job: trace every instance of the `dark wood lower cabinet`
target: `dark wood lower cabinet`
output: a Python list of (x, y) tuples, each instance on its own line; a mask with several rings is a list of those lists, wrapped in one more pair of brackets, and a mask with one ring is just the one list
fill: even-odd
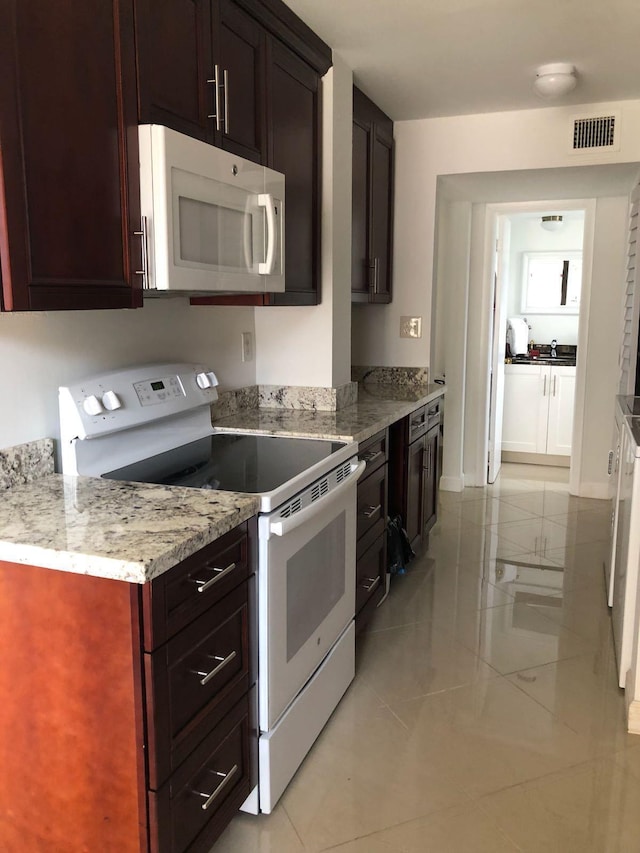
[(400, 515), (412, 548), (416, 550), (428, 545), (428, 533), (437, 521), (438, 484), (439, 480), (440, 413), (441, 401), (437, 400), (390, 426), (390, 516)]
[[(181, 564), (145, 586), (28, 566), (0, 562), (0, 811), (0, 849), (5, 853), (40, 851), (132, 853), (206, 853), (256, 784), (257, 764), (254, 627), (254, 523), (246, 523), (218, 540), (219, 567), (214, 543)], [(245, 562), (203, 593), (198, 592), (212, 566), (225, 568), (229, 550), (238, 549)], [(185, 579), (191, 596), (180, 594), (180, 618), (167, 620), (167, 608)], [(163, 638), (158, 646), (148, 648), (144, 638)]]

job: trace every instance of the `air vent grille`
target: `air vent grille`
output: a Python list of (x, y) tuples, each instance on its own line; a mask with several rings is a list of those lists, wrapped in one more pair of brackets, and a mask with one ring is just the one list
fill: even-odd
[(613, 148), (615, 144), (616, 115), (605, 116), (577, 119), (574, 120), (573, 139), (573, 150), (579, 150), (599, 148)]

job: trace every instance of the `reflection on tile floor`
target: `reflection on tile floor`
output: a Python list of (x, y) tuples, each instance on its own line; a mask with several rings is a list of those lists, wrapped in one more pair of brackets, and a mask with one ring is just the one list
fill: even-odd
[(394, 579), (389, 597), (360, 638), (356, 679), (271, 816), (238, 815), (215, 846), (214, 853), (300, 853), (332, 850), (348, 853), (497, 853), (504, 851), (605, 853), (640, 851), (640, 738), (625, 733), (623, 692), (617, 687), (609, 613), (605, 603), (603, 560), (608, 545), (609, 503), (569, 496), (567, 469), (507, 465), (494, 486), (441, 495), (440, 520), (432, 532), (429, 550), (411, 564), (407, 574)]

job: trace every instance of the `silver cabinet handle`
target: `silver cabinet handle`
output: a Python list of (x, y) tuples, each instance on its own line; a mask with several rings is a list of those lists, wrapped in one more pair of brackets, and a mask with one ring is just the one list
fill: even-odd
[(192, 579), (192, 582), (196, 584), (198, 593), (202, 593), (206, 591), (236, 568), (236, 563), (234, 562), (230, 564), (230, 565), (223, 569), (215, 567), (211, 570), (215, 573), (214, 577), (206, 581), (198, 579)]
[(224, 132), (227, 136), (229, 133), (229, 114), (228, 110), (229, 98), (229, 92), (228, 73), (227, 69), (223, 69), (223, 83), (222, 87), (224, 90)]
[(608, 458), (608, 466), (607, 470), (609, 475), (613, 474), (612, 473), (613, 463), (613, 459), (614, 455), (613, 451), (609, 451)]
[(194, 670), (190, 671), (194, 674), (199, 676), (203, 676), (200, 681), (201, 686), (205, 686), (212, 679), (227, 665), (233, 660), (234, 660), (237, 655), (235, 650), (225, 657), (217, 655), (209, 656), (214, 660), (218, 661), (218, 664), (209, 672), (205, 672)]
[(135, 275), (141, 275), (143, 278), (142, 283), (143, 289), (150, 289), (148, 255), (148, 242), (147, 217), (142, 215), (141, 220), (141, 230), (133, 232), (135, 236), (141, 236), (141, 262), (142, 270), (135, 270)]
[(546, 396), (546, 392), (547, 378), (546, 373), (544, 376), (543, 395), (544, 396)]
[(222, 777), (222, 781), (217, 786), (211, 794), (205, 793), (198, 791), (192, 792), (199, 796), (205, 798), (206, 802), (201, 805), (202, 810), (207, 810), (212, 804), (216, 798), (228, 783), (237, 771), (239, 766), (234, 765), (227, 773), (225, 773), (218, 771), (209, 771), (214, 775), (218, 777)]
[(362, 460), (363, 458), (365, 462), (369, 463), (373, 461), (380, 456), (383, 455), (383, 450), (372, 452), (370, 451), (362, 455)]
[(209, 115), (208, 118), (215, 120), (216, 128), (219, 131), (221, 127), (219, 84), (219, 66), (215, 63), (213, 78), (207, 80), (207, 83), (214, 85), (214, 113)]
[(554, 375), (553, 394), (554, 398), (556, 396), (557, 382), (557, 375)]
[(380, 504), (376, 506), (370, 506), (368, 511), (363, 511), (362, 515), (368, 519), (374, 516), (377, 512), (381, 510), (381, 506)]
[(368, 578), (364, 579), (369, 583), (368, 587), (364, 582), (361, 586), (367, 591), (372, 591), (380, 582), (380, 577), (379, 575), (374, 578)]

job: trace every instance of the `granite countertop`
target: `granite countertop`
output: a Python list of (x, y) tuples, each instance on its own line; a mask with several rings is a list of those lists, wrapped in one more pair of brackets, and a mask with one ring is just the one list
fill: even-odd
[[(260, 499), (254, 495), (59, 475), (42, 468), (42, 476), (28, 483), (20, 465), (8, 453), (7, 466), (14, 486), (3, 492), (0, 507), (0, 560), (144, 584), (257, 513)], [(361, 442), (445, 393), (445, 387), (436, 384), (416, 386), (386, 385), (361, 386), (357, 403), (335, 412), (263, 409), (241, 411), (214, 423), (217, 430)], [(38, 460), (42, 454), (39, 442), (30, 450)]]
[(52, 474), (35, 482), (16, 486), (6, 491), (0, 504), (0, 560), (137, 583), (146, 583), (258, 512), (259, 499), (252, 495), (125, 482)]
[(410, 386), (374, 384), (360, 386), (357, 403), (334, 412), (287, 409), (259, 409), (243, 410), (215, 421), (214, 426), (220, 432), (256, 433), (309, 438), (322, 438), (334, 440), (363, 442), (374, 434), (444, 394), (446, 387), (438, 384)]

